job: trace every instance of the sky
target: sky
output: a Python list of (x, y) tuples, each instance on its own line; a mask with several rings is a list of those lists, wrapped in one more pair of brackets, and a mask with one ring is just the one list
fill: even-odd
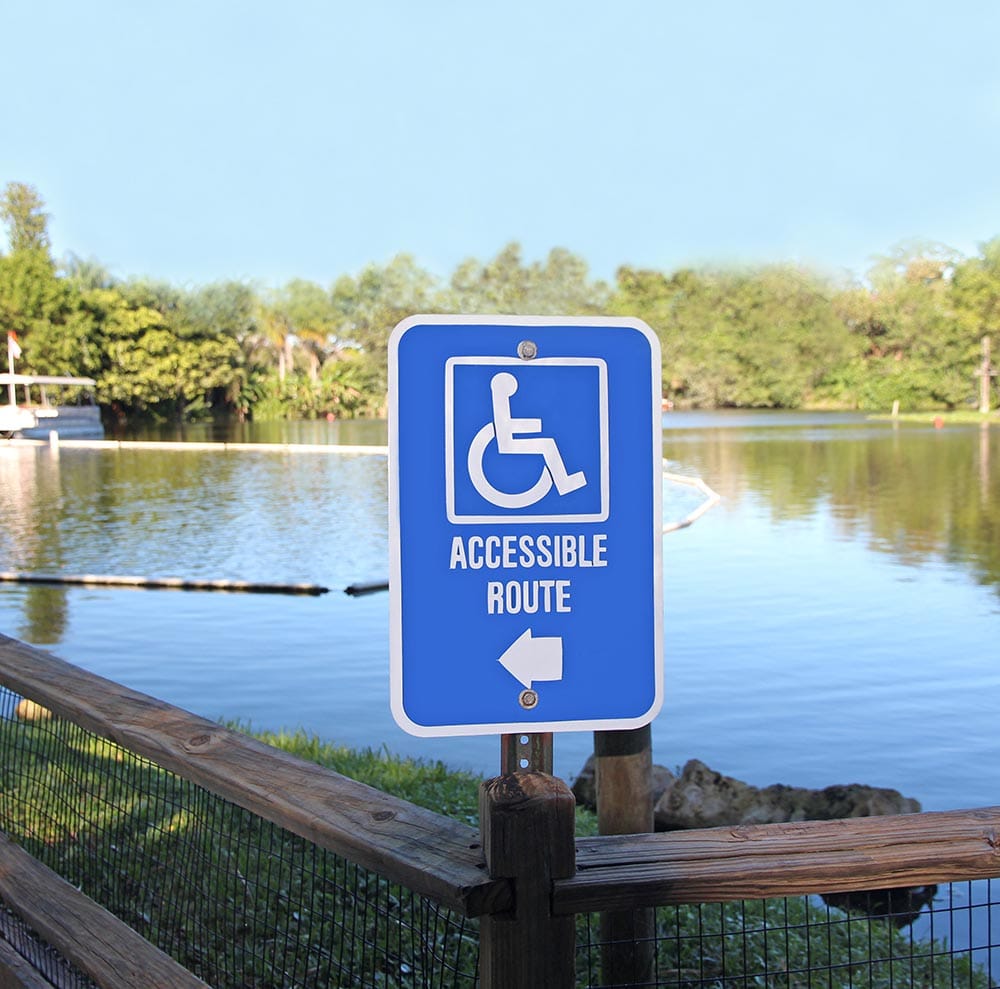
[(501, 3), (413, 0), (179, 0), (158, 4), (121, 0), (0, 0), (0, 187), (13, 180), (33, 185), (47, 204), (53, 253), (97, 260), (118, 277), (149, 277), (191, 287), (231, 277), (275, 287), (294, 277), (326, 284), (403, 252), (443, 279), (465, 258), (488, 259), (515, 240), (532, 261), (561, 246), (583, 257), (596, 277), (611, 279), (621, 264), (671, 271), (684, 265), (789, 262), (859, 277), (877, 256), (913, 240), (943, 243), (967, 256), (1000, 232), (1000, 4), (995, 0), (813, 0), (604, 0), (505, 0)]

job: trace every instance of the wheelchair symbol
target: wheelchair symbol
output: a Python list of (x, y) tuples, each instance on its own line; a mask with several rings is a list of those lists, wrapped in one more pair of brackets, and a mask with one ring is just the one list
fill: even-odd
[[(587, 480), (583, 470), (568, 474), (555, 438), (542, 436), (542, 420), (538, 418), (513, 418), (510, 408), (510, 400), (518, 388), (517, 378), (509, 372), (500, 372), (493, 376), (490, 383), (492, 398), (493, 420), (484, 424), (476, 434), (469, 448), (467, 462), (470, 479), (477, 492), (489, 503), (505, 509), (521, 509), (532, 505), (544, 498), (554, 484), (559, 495), (566, 495), (587, 485)], [(483, 460), (487, 449), (494, 440), (500, 455), (534, 455), (543, 457), (544, 463), (537, 481), (526, 490), (515, 493), (501, 491), (492, 485), (485, 475)]]

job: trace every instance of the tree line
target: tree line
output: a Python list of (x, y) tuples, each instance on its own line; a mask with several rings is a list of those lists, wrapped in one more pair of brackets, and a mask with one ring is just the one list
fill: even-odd
[(8, 249), (0, 255), (0, 331), (15, 332), (23, 352), (18, 368), (26, 373), (83, 375), (97, 379), (97, 399), (112, 420), (188, 420), (224, 414), (256, 419), (368, 416), (385, 412), (388, 336), (398, 320), (415, 313), (571, 315), (625, 315), (641, 317), (657, 332), (663, 349), (664, 395), (678, 407), (815, 408), (888, 409), (973, 407), (979, 389), (975, 376), (982, 337), (996, 331), (1000, 317), (1000, 237), (985, 243), (977, 256), (967, 257), (938, 244), (900, 246), (875, 262), (863, 281), (838, 280), (799, 266), (779, 264), (744, 268), (684, 268), (669, 272), (621, 266), (612, 285), (591, 276), (583, 258), (557, 247), (542, 261), (526, 262), (517, 243), (508, 244), (490, 261), (465, 260), (443, 281), (422, 268), (407, 253), (323, 285), (298, 278), (276, 289), (231, 279), (189, 288), (143, 278), (117, 279), (99, 263), (71, 255), (57, 262), (51, 254), (44, 202), (32, 186), (12, 181), (0, 197), (0, 216), (8, 232)]

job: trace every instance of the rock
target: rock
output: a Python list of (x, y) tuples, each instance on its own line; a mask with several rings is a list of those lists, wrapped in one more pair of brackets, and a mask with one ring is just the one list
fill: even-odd
[(859, 784), (832, 786), (819, 790), (807, 805), (807, 820), (823, 820), (916, 813), (921, 812), (921, 805), (916, 799), (904, 797), (894, 789), (873, 787)]
[(654, 764), (652, 767), (652, 780), (651, 785), (654, 807), (668, 790), (675, 784), (677, 778), (674, 773), (665, 767)]
[(586, 807), (592, 810), (596, 808), (596, 767), (595, 756), (591, 754), (573, 783), (571, 788), (578, 805)]
[(698, 760), (691, 760), (684, 767), (676, 782), (663, 793), (655, 806), (655, 825), (657, 830), (673, 830), (745, 824), (772, 823), (808, 820), (823, 820), (920, 812), (920, 804), (895, 790), (858, 784), (831, 786), (821, 790), (778, 785), (758, 788), (714, 771)]
[[(573, 784), (572, 789), (578, 805), (584, 806), (592, 810), (596, 810), (596, 767), (595, 756), (591, 754)], [(655, 806), (667, 789), (672, 786), (676, 778), (671, 771), (661, 766), (653, 765), (651, 776), (652, 801)]]
[[(896, 790), (859, 784), (837, 785), (818, 790), (778, 784), (760, 788), (714, 771), (698, 760), (689, 760), (678, 777), (663, 766), (654, 765), (652, 782), (656, 831), (662, 831), (733, 825), (812, 820), (823, 820), (915, 813), (921, 810), (919, 801), (904, 797)], [(573, 784), (572, 789), (578, 804), (596, 810), (595, 757), (591, 755)]]

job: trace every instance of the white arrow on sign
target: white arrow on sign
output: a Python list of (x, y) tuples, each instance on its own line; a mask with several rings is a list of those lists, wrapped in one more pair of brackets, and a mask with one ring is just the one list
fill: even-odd
[(530, 627), (516, 639), (505, 651), (499, 659), (502, 666), (527, 688), (531, 688), (533, 681), (557, 681), (563, 678), (563, 654), (561, 637), (542, 637), (534, 638)]

